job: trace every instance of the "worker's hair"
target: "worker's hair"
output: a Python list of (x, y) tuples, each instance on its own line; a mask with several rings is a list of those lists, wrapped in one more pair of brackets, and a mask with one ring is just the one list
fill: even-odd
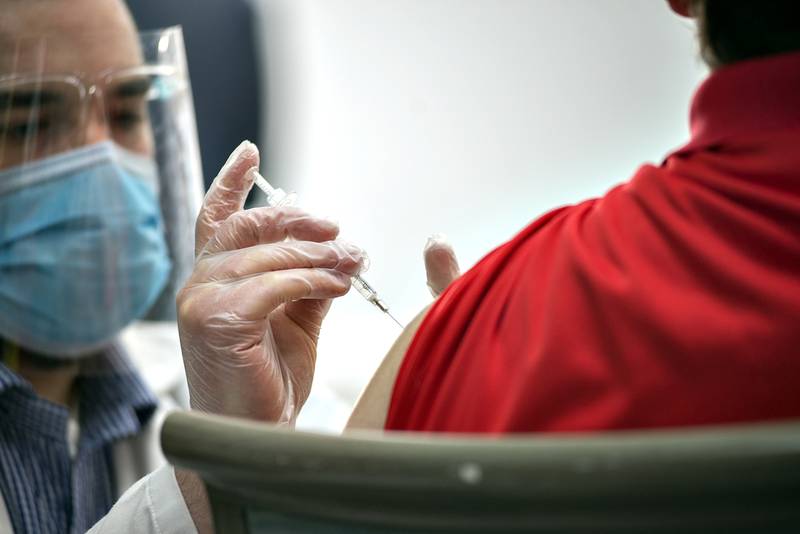
[(698, 21), (702, 54), (707, 63), (713, 67), (717, 67), (740, 61), (758, 57), (800, 50), (800, 0), (692, 0), (692, 10)]

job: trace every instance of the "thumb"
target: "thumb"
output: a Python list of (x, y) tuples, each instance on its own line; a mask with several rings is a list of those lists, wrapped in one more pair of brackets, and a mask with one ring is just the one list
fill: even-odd
[(251, 168), (258, 167), (260, 160), (258, 148), (252, 143), (245, 140), (232, 154), (215, 179), (206, 195), (199, 213), (195, 230), (195, 246), (196, 256), (201, 251), (213, 236), (219, 226), (234, 213), (242, 209), (253, 182), (253, 174), (248, 172)]
[(332, 300), (328, 299), (323, 300), (311, 299), (306, 299), (285, 303), (284, 308), (287, 317), (291, 319), (295, 324), (304, 330), (315, 343), (319, 337), (321, 325), (331, 306)]
[(454, 280), (460, 276), (460, 271), (457, 259), (454, 251), (447, 239), (443, 234), (435, 234), (428, 239), (424, 249), (424, 257), (428, 286), (433, 296), (438, 297)]

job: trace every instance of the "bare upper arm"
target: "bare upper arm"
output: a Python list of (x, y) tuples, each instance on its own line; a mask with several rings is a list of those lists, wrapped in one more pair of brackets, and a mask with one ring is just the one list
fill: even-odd
[(396, 378), (407, 351), (418, 329), (431, 306), (428, 306), (414, 318), (412, 322), (404, 329), (389, 351), (357, 402), (346, 426), (345, 430), (364, 429), (383, 430)]

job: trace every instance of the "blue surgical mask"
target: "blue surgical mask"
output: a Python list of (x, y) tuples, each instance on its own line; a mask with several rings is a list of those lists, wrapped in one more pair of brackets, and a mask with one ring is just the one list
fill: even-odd
[(151, 160), (131, 153), (110, 142), (104, 142), (0, 172), (0, 337), (16, 343), (25, 349), (59, 358), (75, 358), (89, 354), (108, 345), (124, 327), (144, 316), (164, 288), (171, 268), (158, 201), (156, 166)]

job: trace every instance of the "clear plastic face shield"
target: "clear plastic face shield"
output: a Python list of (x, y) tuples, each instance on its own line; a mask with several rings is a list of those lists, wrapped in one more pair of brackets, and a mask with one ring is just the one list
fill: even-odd
[(175, 318), (175, 293), (189, 275), (193, 264), (194, 222), (202, 199), (203, 189), (194, 111), (181, 29), (173, 28), (138, 35), (81, 35), (66, 41), (76, 48), (66, 51), (63, 36), (23, 37), (0, 49), (0, 339), (33, 353), (59, 358), (73, 358), (91, 354), (112, 342), (125, 327), (138, 320), (169, 321)]

